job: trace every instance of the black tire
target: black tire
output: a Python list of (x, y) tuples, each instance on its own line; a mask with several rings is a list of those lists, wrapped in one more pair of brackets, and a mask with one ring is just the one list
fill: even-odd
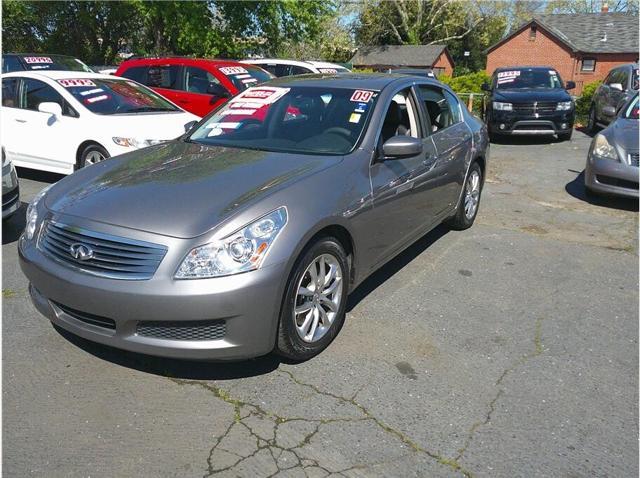
[[(282, 356), (295, 361), (303, 361), (309, 359), (323, 351), (333, 340), (341, 328), (345, 320), (349, 274), (348, 260), (345, 252), (339, 241), (332, 237), (325, 237), (308, 246), (296, 263), (290, 276), (285, 293), (279, 321), (277, 343), (274, 351)], [(299, 285), (310, 278), (307, 269), (318, 260), (321, 256), (325, 257), (332, 256), (341, 269), (341, 282), (335, 287), (336, 292), (340, 288), (340, 298), (333, 319), (322, 336), (314, 341), (305, 341), (298, 332), (298, 320), (304, 322), (303, 312), (298, 316), (294, 316), (294, 308), (307, 305), (316, 299), (302, 297), (298, 293)], [(328, 288), (332, 281), (324, 285)], [(326, 308), (323, 308), (327, 317)], [(309, 313), (314, 314), (311, 308)]]
[[(461, 198), (457, 208), (455, 214), (446, 220), (445, 224), (452, 229), (457, 230), (464, 230), (470, 228), (473, 224), (477, 215), (479, 207), (484, 179), (483, 181), (482, 170), (478, 162), (474, 161), (470, 166), (464, 185)], [(478, 185), (479, 189), (477, 195), (476, 207), (472, 214), (469, 218), (466, 213), (466, 198), (468, 190), (471, 186), (469, 182), (476, 173), (478, 176)]]
[(597, 118), (594, 105), (592, 105), (589, 111), (589, 116), (588, 120), (587, 129), (586, 127), (588, 133), (593, 134), (597, 132), (598, 130), (597, 122)]
[(76, 165), (76, 171), (83, 168), (90, 164), (95, 164), (90, 158), (94, 157), (95, 158), (98, 154), (104, 158), (102, 160), (109, 158), (110, 156), (106, 149), (96, 143), (92, 143), (84, 147), (78, 157)]
[(562, 133), (558, 134), (558, 140), (561, 141), (567, 141), (571, 140), (573, 132), (573, 129), (570, 130), (570, 131), (566, 133)]

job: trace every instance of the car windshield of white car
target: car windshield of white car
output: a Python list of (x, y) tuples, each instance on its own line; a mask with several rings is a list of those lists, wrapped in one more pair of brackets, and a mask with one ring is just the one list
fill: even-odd
[(166, 112), (180, 112), (178, 108), (151, 90), (132, 81), (113, 79), (91, 78), (71, 78), (57, 80), (59, 84), (65, 88), (78, 101), (85, 107), (94, 113), (104, 115)]
[(207, 144), (260, 150), (309, 154), (347, 154), (354, 149), (364, 130), (378, 95), (376, 91), (304, 86), (276, 87), (266, 85), (248, 89), (235, 97), (209, 117), (200, 127), (191, 134), (189, 141)]
[(219, 67), (218, 70), (226, 76), (234, 85), (239, 91), (243, 91), (250, 87), (255, 86), (261, 83), (268, 81), (274, 77), (271, 74), (258, 67), (250, 65), (244, 65), (240, 66), (233, 66)]
[(558, 74), (555, 70), (539, 69), (514, 69), (496, 72), (496, 88), (501, 89), (539, 88), (564, 88)]
[(81, 61), (76, 58), (58, 55), (46, 55), (40, 56), (30, 55), (20, 56), (27, 69), (36, 71), (39, 70), (58, 70), (84, 72), (94, 72), (90, 68)]

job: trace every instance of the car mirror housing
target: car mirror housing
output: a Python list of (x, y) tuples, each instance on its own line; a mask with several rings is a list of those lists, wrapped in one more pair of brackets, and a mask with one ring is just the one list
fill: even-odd
[(616, 110), (614, 107), (610, 106), (604, 106), (603, 109), (603, 113), (607, 116), (615, 116), (616, 114)]
[(194, 120), (185, 124), (184, 127), (185, 133), (187, 133), (191, 131), (198, 122), (199, 121)]
[(482, 91), (490, 92), (491, 90), (491, 89), (490, 85), (486, 82), (484, 82), (481, 86)]
[(227, 98), (231, 96), (229, 92), (221, 85), (216, 83), (211, 83), (208, 85), (207, 92), (208, 94), (221, 98)]
[(38, 111), (45, 113), (48, 113), (54, 116), (62, 116), (62, 110), (61, 106), (57, 103), (53, 102), (43, 102), (38, 105)]
[(421, 140), (417, 138), (405, 136), (393, 136), (384, 143), (382, 147), (382, 151), (385, 159), (398, 159), (417, 155), (423, 152), (423, 145)]
[(612, 83), (609, 85), (611, 89), (619, 91), (623, 91), (623, 87), (622, 84), (618, 83)]
[(567, 81), (565, 87), (566, 90), (576, 89), (576, 85), (574, 81)]

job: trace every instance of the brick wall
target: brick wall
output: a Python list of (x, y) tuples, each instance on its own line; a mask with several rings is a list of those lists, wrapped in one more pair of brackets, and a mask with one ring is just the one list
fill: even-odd
[(435, 70), (435, 68), (441, 69), (441, 70), (445, 75), (452, 76), (453, 72), (453, 65), (448, 55), (443, 52), (439, 56), (433, 66)]
[[(549, 66), (555, 68), (565, 82), (571, 80), (576, 82), (576, 89), (570, 92), (575, 95), (581, 94), (583, 85), (605, 77), (610, 69), (618, 65), (636, 61), (638, 53), (618, 54), (605, 54), (589, 55), (575, 54), (566, 46), (539, 26), (536, 26), (536, 34), (532, 36), (530, 27), (524, 29), (519, 33), (494, 49), (487, 56), (487, 72), (490, 76), (496, 68), (521, 65), (542, 66)], [(596, 59), (595, 72), (580, 72), (583, 56)]]

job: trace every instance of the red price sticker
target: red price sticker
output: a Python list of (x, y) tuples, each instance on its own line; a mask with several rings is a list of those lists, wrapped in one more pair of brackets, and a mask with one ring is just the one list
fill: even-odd
[(245, 69), (246, 68), (241, 67), (222, 67), (218, 69), (224, 74), (227, 75), (244, 74), (249, 72)]
[(73, 87), (96, 86), (94, 82), (88, 79), (60, 79), (62, 80), (57, 80), (59, 84), (67, 88)]
[(53, 63), (52, 59), (49, 57), (34, 57), (28, 56), (30, 57), (23, 57), (24, 61), (28, 64), (49, 63)]
[(350, 101), (355, 102), (359, 102), (366, 103), (370, 100), (374, 93), (373, 91), (361, 90), (356, 90), (352, 95)]

